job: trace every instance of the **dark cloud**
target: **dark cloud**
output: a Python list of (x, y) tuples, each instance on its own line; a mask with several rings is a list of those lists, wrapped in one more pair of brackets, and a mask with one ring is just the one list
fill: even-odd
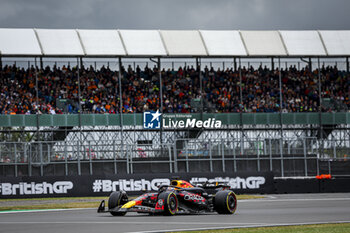
[(345, 0), (241, 0), (122, 0), (6, 0), (1, 0), (0, 7), (0, 27), (51, 28), (104, 28), (109, 29), (113, 28), (128, 29), (238, 29), (242, 30), (249, 29), (299, 29), (349, 29), (350, 15), (348, 11), (350, 7), (350, 1)]

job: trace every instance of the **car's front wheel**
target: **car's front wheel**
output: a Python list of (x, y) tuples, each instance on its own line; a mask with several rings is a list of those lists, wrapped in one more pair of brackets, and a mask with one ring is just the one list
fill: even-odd
[(216, 211), (220, 214), (232, 214), (236, 211), (237, 205), (237, 200), (236, 196), (233, 191), (229, 190), (224, 190), (216, 193), (214, 203), (214, 207)]
[(175, 215), (178, 209), (178, 200), (176, 194), (172, 192), (163, 192), (159, 194), (158, 199), (158, 204), (160, 204), (164, 206), (164, 210), (163, 214), (168, 216)]
[(127, 213), (125, 212), (120, 212), (110, 211), (113, 209), (118, 206), (123, 205), (128, 202), (128, 197), (126, 193), (125, 192), (115, 191), (111, 193), (108, 200), (108, 208), (113, 216), (123, 216)]

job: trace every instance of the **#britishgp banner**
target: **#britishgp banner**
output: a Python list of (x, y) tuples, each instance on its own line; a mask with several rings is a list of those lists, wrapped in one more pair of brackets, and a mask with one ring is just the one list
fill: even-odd
[(259, 172), (257, 173), (180, 173), (144, 174), (139, 174), (100, 176), (72, 176), (28, 177), (0, 177), (0, 198), (37, 197), (62, 197), (85, 196), (101, 196), (108, 195), (114, 191), (125, 191), (131, 195), (136, 195), (145, 192), (157, 191), (159, 186), (164, 185), (170, 185), (171, 179), (182, 179), (194, 184), (207, 182), (225, 182), (237, 193), (274, 193), (273, 172)]

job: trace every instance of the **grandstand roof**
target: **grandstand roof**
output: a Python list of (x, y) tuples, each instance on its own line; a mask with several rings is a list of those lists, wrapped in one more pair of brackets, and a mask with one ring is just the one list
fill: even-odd
[[(85, 55), (80, 41), (76, 30), (72, 30), (62, 29), (58, 30), (52, 29), (35, 29), (37, 34), (39, 43), (41, 45), (42, 53), (43, 55), (52, 56), (83, 56)], [(15, 39), (17, 38), (12, 38)]]
[(239, 31), (215, 31), (201, 30), (200, 32), (202, 36), (204, 42), (209, 56), (247, 56), (247, 53), (240, 35)]
[(0, 51), (2, 55), (43, 55), (40, 47), (36, 36), (34, 30), (30, 29), (0, 29)]
[(115, 56), (122, 55), (122, 56), (126, 55), (121, 39), (117, 30), (77, 30), (84, 50), (85, 54), (93, 56)]
[(326, 51), (319, 34), (317, 31), (280, 31), (282, 37), (289, 55), (302, 56), (309, 56), (307, 55), (316, 56), (323, 56), (327, 55)]
[(137, 56), (166, 56), (167, 54), (159, 32), (154, 30), (120, 30), (120, 35), (122, 36), (125, 47), (125, 51), (128, 55)]
[(241, 34), (247, 50), (247, 53), (252, 56), (283, 56), (287, 55), (287, 54), (280, 36), (278, 32), (279, 31), (242, 31)]
[(350, 56), (350, 30), (344, 31), (244, 31), (227, 30), (225, 31), (211, 30), (118, 30), (114, 29), (110, 30), (37, 29), (0, 29), (0, 52), (2, 56), (19, 56), (75, 57), (79, 56), (94, 57), (169, 57), (283, 57), (318, 56), (324, 57)]
[(320, 31), (320, 34), (327, 50), (327, 54), (332, 55), (349, 55), (350, 53), (350, 31)]

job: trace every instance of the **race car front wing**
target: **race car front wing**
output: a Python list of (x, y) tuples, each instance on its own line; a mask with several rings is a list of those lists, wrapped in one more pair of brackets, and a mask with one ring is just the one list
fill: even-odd
[(162, 213), (163, 211), (163, 210), (150, 207), (146, 206), (136, 205), (130, 208), (123, 208), (119, 206), (112, 209), (110, 209), (106, 210), (105, 203), (105, 202), (106, 201), (102, 200), (98, 208), (97, 212), (100, 213), (114, 212), (119, 213), (131, 212), (144, 213), (152, 213), (150, 214)]

